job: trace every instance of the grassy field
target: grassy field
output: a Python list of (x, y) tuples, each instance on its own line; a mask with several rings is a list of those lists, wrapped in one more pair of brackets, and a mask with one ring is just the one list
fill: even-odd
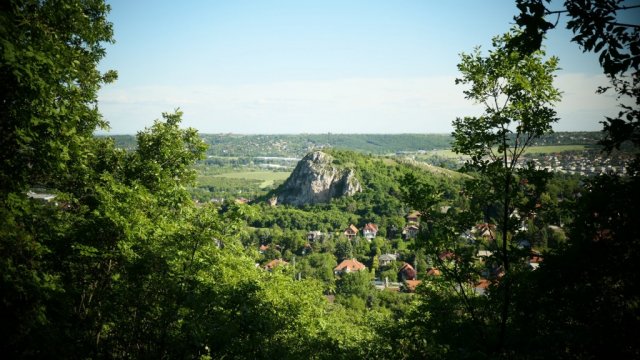
[(288, 172), (259, 171), (258, 171), (241, 171), (237, 172), (229, 172), (216, 175), (213, 177), (222, 178), (251, 180), (261, 181), (260, 188), (264, 188), (272, 186), (276, 181), (284, 181), (289, 177), (290, 173)]
[(535, 153), (544, 154), (557, 153), (569, 151), (583, 151), (588, 148), (584, 145), (553, 145), (551, 146), (534, 146), (528, 149), (527, 149), (526, 153), (531, 154)]
[[(569, 151), (584, 151), (588, 147), (584, 145), (559, 145), (557, 146), (534, 146), (527, 149), (526, 154), (548, 154), (564, 152)], [(446, 158), (458, 158), (464, 155), (457, 154), (450, 150), (437, 150), (427, 152), (427, 156), (431, 155), (435, 155)]]

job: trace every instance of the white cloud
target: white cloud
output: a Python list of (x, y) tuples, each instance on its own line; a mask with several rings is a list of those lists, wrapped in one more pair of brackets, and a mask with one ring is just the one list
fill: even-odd
[[(110, 121), (113, 133), (133, 133), (149, 125), (164, 111), (171, 111), (179, 106), (184, 112), (184, 124), (198, 129), (204, 133), (234, 132), (239, 133), (299, 133), (303, 132), (398, 133), (442, 133), (451, 131), (451, 123), (454, 117), (477, 114), (481, 109), (464, 99), (461, 86), (455, 86), (453, 76), (438, 77), (345, 79), (321, 81), (304, 81), (222, 86), (218, 85), (189, 87), (155, 86), (126, 88), (111, 84), (100, 92), (100, 107), (106, 119)], [(556, 127), (560, 130), (597, 130), (603, 115), (615, 113), (615, 102), (612, 97), (595, 94), (596, 86), (606, 84), (604, 76), (588, 76), (580, 74), (561, 74), (555, 83), (565, 93), (557, 111), (562, 119)]]

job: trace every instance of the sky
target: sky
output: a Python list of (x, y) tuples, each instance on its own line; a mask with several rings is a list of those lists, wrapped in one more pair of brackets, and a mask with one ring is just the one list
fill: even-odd
[[(472, 51), (476, 45), (488, 51), (492, 37), (506, 32), (514, 25), (515, 1), (503, 0), (480, 1), (366, 0), (335, 1), (269, 0), (195, 0), (189, 1), (107, 0), (111, 7), (109, 19), (113, 24), (115, 44), (106, 44), (107, 54), (100, 64), (100, 70), (117, 70), (119, 79), (99, 91), (99, 109), (110, 125), (109, 134), (134, 134), (149, 126), (165, 112), (183, 111), (183, 125), (196, 128), (202, 133), (269, 134), (327, 133), (450, 133), (454, 118), (481, 114), (482, 108), (465, 99), (462, 85), (455, 85), (460, 53)], [(594, 94), (598, 86), (607, 84), (595, 55), (583, 53), (576, 44), (570, 42), (571, 32), (563, 28), (561, 19), (559, 28), (552, 31), (545, 43), (547, 54), (559, 57), (561, 70), (557, 72), (556, 85), (563, 93), (563, 100), (556, 106), (560, 121), (553, 126), (556, 131), (601, 130), (601, 120), (618, 112), (614, 96)]]

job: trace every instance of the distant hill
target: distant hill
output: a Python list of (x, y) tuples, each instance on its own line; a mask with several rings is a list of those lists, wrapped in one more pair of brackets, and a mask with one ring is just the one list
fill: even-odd
[(202, 134), (203, 138), (209, 145), (208, 155), (221, 156), (283, 156), (300, 158), (311, 151), (332, 148), (349, 150), (380, 155), (394, 153), (401, 151), (414, 151), (432, 149), (445, 149), (450, 147), (450, 136), (446, 134), (394, 134), (390, 135), (376, 134), (311, 134), (289, 135), (244, 135), (222, 134)]
[[(329, 133), (325, 134), (267, 135), (209, 134), (200, 134), (208, 146), (207, 155), (212, 156), (243, 157), (271, 156), (300, 158), (312, 151), (332, 148), (356, 151), (360, 153), (382, 155), (403, 152), (416, 152), (422, 150), (447, 149), (451, 147), (451, 136), (447, 134), (336, 134)], [(601, 138), (601, 132), (559, 132), (539, 138), (533, 145), (595, 145)], [(135, 135), (114, 135), (110, 137), (115, 140), (117, 146), (122, 148), (131, 149), (135, 147)]]
[[(298, 207), (325, 209), (331, 209), (355, 215), (368, 221), (383, 221), (382, 219), (404, 217), (409, 209), (402, 198), (405, 191), (414, 184), (404, 183), (406, 175), (410, 173), (419, 181), (430, 183), (444, 195), (445, 200), (453, 202), (456, 198), (465, 175), (447, 169), (372, 155), (367, 155), (351, 151), (337, 150), (309, 153), (298, 165), (299, 171), (294, 170), (287, 182), (256, 202), (266, 204), (269, 199), (278, 198), (278, 207), (289, 204)], [(263, 222), (270, 217), (263, 212), (260, 220), (256, 221), (258, 227), (267, 227), (274, 224)]]
[[(283, 229), (299, 229), (329, 231), (345, 228), (350, 224), (361, 227), (370, 222), (375, 224), (391, 238), (399, 235), (406, 222), (405, 218), (410, 209), (405, 200), (406, 193), (419, 183), (428, 183), (443, 196), (443, 205), (459, 206), (462, 183), (466, 176), (457, 172), (430, 166), (423, 166), (419, 164), (393, 158), (366, 154), (350, 151), (330, 149), (322, 151), (331, 157), (331, 165), (337, 173), (347, 174), (352, 184), (358, 183), (361, 189), (346, 196), (336, 196), (326, 201), (289, 204), (279, 203), (275, 206), (270, 206), (269, 200), (292, 190), (282, 185), (263, 197), (256, 199), (252, 204), (260, 209), (249, 221), (250, 226), (257, 228), (272, 228), (276, 226)], [(406, 181), (408, 174), (412, 174), (411, 181)]]

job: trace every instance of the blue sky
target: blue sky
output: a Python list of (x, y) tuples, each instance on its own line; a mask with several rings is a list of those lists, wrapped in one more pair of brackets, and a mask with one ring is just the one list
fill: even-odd
[[(260, 1), (256, 0), (200, 1), (137, 1), (112, 0), (110, 20), (114, 25), (116, 43), (108, 46), (101, 68), (118, 70), (120, 79), (99, 91), (100, 110), (110, 123), (112, 134), (132, 134), (149, 126), (165, 112), (178, 108), (184, 112), (183, 125), (194, 127), (203, 133), (442, 133), (451, 132), (451, 121), (459, 116), (478, 114), (482, 110), (463, 98), (462, 87), (454, 84), (460, 52), (470, 52), (477, 44), (488, 50), (491, 37), (506, 32), (512, 25), (516, 12), (515, 1), (411, 1), (407, 0), (383, 1)], [(569, 42), (572, 33), (562, 28), (552, 32), (546, 44), (548, 54), (559, 56), (561, 69), (555, 83), (565, 94), (557, 109), (561, 119), (555, 127), (557, 131), (600, 130), (602, 117), (617, 113), (614, 97), (594, 94), (597, 86), (606, 84), (594, 54), (582, 54), (577, 45)]]

